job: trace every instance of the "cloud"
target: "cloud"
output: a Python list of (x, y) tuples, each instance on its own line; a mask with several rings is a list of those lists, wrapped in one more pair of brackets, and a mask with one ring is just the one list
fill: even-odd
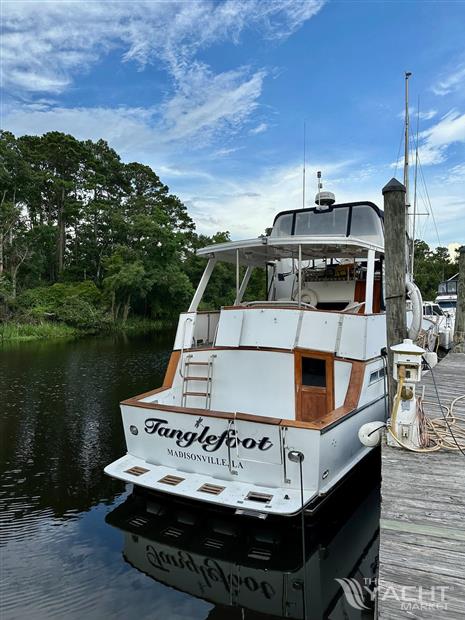
[(442, 96), (452, 93), (454, 91), (458, 90), (465, 78), (465, 61), (456, 67), (453, 71), (437, 80), (437, 81), (431, 88), (434, 94)]
[(256, 135), (265, 132), (268, 128), (268, 124), (263, 122), (262, 123), (251, 129), (250, 129), (249, 133), (253, 135)]
[[(438, 122), (419, 134), (419, 157), (421, 165), (435, 165), (440, 164), (447, 160), (448, 156), (448, 148), (455, 143), (465, 143), (465, 115), (456, 110), (451, 110), (445, 115)], [(393, 168), (398, 167), (398, 163), (393, 163), (389, 166)]]
[(244, 29), (257, 29), (268, 39), (286, 38), (321, 9), (324, 0), (309, 0), (297, 3), (292, 0), (276, 0), (267, 3), (259, 0), (213, 2), (206, 0), (191, 2), (154, 2), (147, 0), (138, 0), (131, 2), (108, 2), (101, 0), (90, 2), (45, 1), (31, 2), (18, 0), (3, 4), (3, 20), (2, 57), (5, 88), (22, 91), (59, 93), (70, 85), (75, 74), (85, 71), (110, 51), (119, 51), (124, 62), (136, 62), (141, 68), (150, 63), (161, 64), (181, 85), (197, 52), (219, 41), (237, 42)]
[[(238, 44), (242, 33), (252, 29), (266, 39), (279, 41), (289, 36), (322, 8), (325, 0), (309, 0), (297, 3), (292, 0), (275, 0), (268, 2), (257, 0), (214, 2), (210, 0), (159, 2), (136, 0), (132, 2), (117, 2), (98, 0), (91, 2), (46, 1), (30, 2), (19, 0), (3, 4), (1, 51), (4, 89), (9, 95), (23, 101), (33, 101), (36, 124), (22, 119), (35, 133), (49, 129), (60, 129), (67, 131), (89, 119), (91, 130), (95, 125), (94, 114), (103, 121), (113, 115), (117, 123), (113, 132), (119, 145), (122, 135), (133, 128), (138, 136), (156, 128), (161, 142), (190, 141), (201, 147), (221, 131), (237, 132), (257, 108), (267, 70), (242, 66), (218, 73), (198, 58), (200, 52), (217, 43)], [(117, 108), (112, 112), (103, 109), (67, 108), (62, 106), (37, 108), (34, 99), (39, 93), (58, 96), (72, 87), (77, 75), (87, 72), (111, 52), (120, 55), (121, 62), (134, 63), (141, 70), (150, 64), (168, 75), (165, 99), (149, 110), (142, 110), (142, 123), (136, 117), (133, 108)], [(6, 115), (17, 122), (22, 111)], [(67, 118), (76, 122), (66, 128), (62, 122)], [(58, 124), (51, 127), (52, 119)]]
[[(430, 110), (420, 111), (418, 115), (420, 120), (430, 120), (437, 115), (437, 110), (431, 109)], [(417, 118), (417, 109), (414, 107), (409, 107), (410, 122)], [(403, 119), (405, 115), (405, 110), (398, 113), (397, 117)]]
[(262, 86), (266, 73), (262, 69), (251, 74), (246, 67), (235, 70), (213, 75), (205, 66), (196, 68), (184, 77), (183, 89), (163, 105), (161, 110), (163, 118), (164, 134), (165, 141), (196, 139), (201, 138), (204, 143), (216, 132), (226, 127), (236, 132), (257, 106), (257, 101), (262, 91)]
[(456, 142), (465, 142), (465, 114), (461, 114), (456, 110), (452, 110), (441, 118), (439, 122), (420, 134), (420, 136), (426, 140), (427, 144), (433, 147), (438, 147), (447, 146)]
[[(302, 163), (292, 163), (287, 165), (265, 168), (252, 178), (246, 177), (227, 178), (215, 177), (211, 183), (196, 184), (195, 190), (191, 192), (186, 188), (181, 195), (197, 225), (199, 231), (210, 235), (220, 230), (229, 230), (233, 238), (253, 238), (264, 232), (265, 228), (272, 225), (274, 217), (279, 211), (302, 207)], [(360, 198), (360, 191), (354, 188), (360, 184), (356, 176), (346, 174), (353, 166), (354, 161), (348, 160), (327, 162), (308, 162), (307, 170), (324, 170), (324, 179), (325, 187), (331, 190), (336, 189), (338, 193), (337, 198), (342, 201), (352, 196), (352, 189)], [(314, 203), (311, 182), (307, 183), (307, 203), (310, 207)], [(347, 181), (350, 175), (351, 181)]]
[(11, 103), (2, 107), (2, 125), (18, 135), (43, 133), (54, 130), (72, 134), (81, 139), (106, 139), (112, 146), (123, 154), (131, 152), (144, 152), (150, 147), (159, 152), (169, 150), (173, 144), (182, 141), (184, 145), (196, 148), (202, 147), (222, 131), (233, 133), (239, 131), (258, 105), (257, 100), (261, 94), (265, 71), (250, 72), (246, 67), (236, 70), (213, 75), (206, 69), (196, 72), (190, 82), (186, 80), (183, 90), (161, 105), (148, 108), (123, 106), (115, 108), (97, 107), (65, 107), (44, 102), (29, 104)]
[(153, 147), (157, 140), (156, 133), (151, 125), (154, 113), (151, 109), (122, 106), (115, 108), (96, 107), (92, 108), (81, 107), (69, 108), (57, 106), (42, 106), (10, 105), (5, 108), (2, 121), (2, 125), (17, 135), (45, 133), (49, 131), (61, 131), (65, 133), (70, 133), (79, 139), (89, 139), (96, 140), (103, 138), (122, 155), (140, 153)]

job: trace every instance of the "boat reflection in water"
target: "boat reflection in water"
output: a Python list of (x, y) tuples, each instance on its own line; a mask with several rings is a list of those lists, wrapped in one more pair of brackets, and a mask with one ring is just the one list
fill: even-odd
[[(124, 532), (124, 559), (134, 567), (161, 583), (216, 605), (208, 615), (208, 620), (230, 618), (260, 618), (271, 617), (316, 619), (373, 618), (373, 604), (368, 583), (372, 586), (376, 575), (378, 554), (379, 500), (378, 488), (354, 481), (344, 490), (337, 493), (317, 516), (319, 521), (307, 522), (305, 530), (305, 564), (303, 560), (300, 519), (262, 521), (245, 517), (241, 518), (211, 512), (191, 504), (182, 504), (157, 496), (132, 495), (106, 517), (108, 523)], [(349, 603), (338, 580), (344, 578), (356, 579), (364, 595), (354, 606)]]

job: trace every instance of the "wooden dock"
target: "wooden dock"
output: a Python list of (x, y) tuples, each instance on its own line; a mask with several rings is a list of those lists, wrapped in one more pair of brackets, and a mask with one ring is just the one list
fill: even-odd
[[(397, 620), (404, 618), (465, 619), (465, 457), (459, 451), (441, 450), (426, 455), (382, 445), (382, 470), (379, 586), (378, 591), (378, 619), (383, 620)], [(465, 353), (449, 353), (433, 370), (441, 402), (447, 406), (455, 398), (465, 393)], [(424, 374), (422, 383), (425, 387), (425, 400), (437, 403), (432, 377), (430, 372)], [(427, 404), (424, 411), (436, 418), (440, 416), (439, 406)], [(465, 414), (465, 399), (456, 405), (456, 412)]]

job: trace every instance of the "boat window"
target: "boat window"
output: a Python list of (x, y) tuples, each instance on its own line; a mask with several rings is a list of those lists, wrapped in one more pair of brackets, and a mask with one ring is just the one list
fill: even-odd
[(366, 239), (383, 244), (383, 232), (380, 218), (374, 209), (366, 205), (360, 205), (352, 207), (350, 234), (353, 237)]
[(451, 281), (441, 282), (438, 287), (438, 293), (441, 294), (456, 294), (457, 292), (457, 281), (453, 280)]
[(434, 315), (443, 316), (443, 312), (439, 305), (437, 304), (436, 304), (432, 306), (432, 311)]
[(427, 316), (428, 316), (432, 315), (432, 310), (430, 306), (425, 306), (424, 309), (424, 315)]
[(296, 213), (295, 228), (295, 235), (330, 236), (346, 236), (347, 232), (347, 223), (349, 207), (320, 211), (305, 211)]
[(369, 382), (370, 384), (378, 380), (379, 376), (379, 371), (375, 371), (371, 373), (370, 376)]
[(284, 214), (277, 218), (272, 230), (271, 237), (276, 237), (289, 236), (292, 234), (292, 230), (293, 214)]
[(456, 309), (456, 301), (443, 301), (439, 302), (439, 304), (442, 309)]
[(302, 385), (309, 386), (326, 387), (326, 363), (324, 359), (302, 357)]

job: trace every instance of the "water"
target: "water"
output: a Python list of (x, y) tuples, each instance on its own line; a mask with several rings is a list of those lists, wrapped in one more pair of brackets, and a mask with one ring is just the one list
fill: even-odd
[(307, 525), (304, 564), (299, 521), (249, 521), (131, 493), (132, 489), (103, 475), (103, 467), (124, 453), (125, 448), (118, 405), (119, 400), (160, 386), (174, 336), (169, 333), (160, 336), (122, 337), (14, 344), (0, 349), (1, 410), (0, 415), (0, 473), (1, 578), (0, 617), (5, 620), (140, 618), (169, 620), (186, 619), (302, 618), (305, 610), (307, 618), (373, 618), (372, 606), (367, 589), (359, 611), (350, 606), (335, 578), (355, 577), (362, 584), (376, 573), (379, 498), (376, 486), (376, 463), (366, 468), (330, 502), (322, 514)]

